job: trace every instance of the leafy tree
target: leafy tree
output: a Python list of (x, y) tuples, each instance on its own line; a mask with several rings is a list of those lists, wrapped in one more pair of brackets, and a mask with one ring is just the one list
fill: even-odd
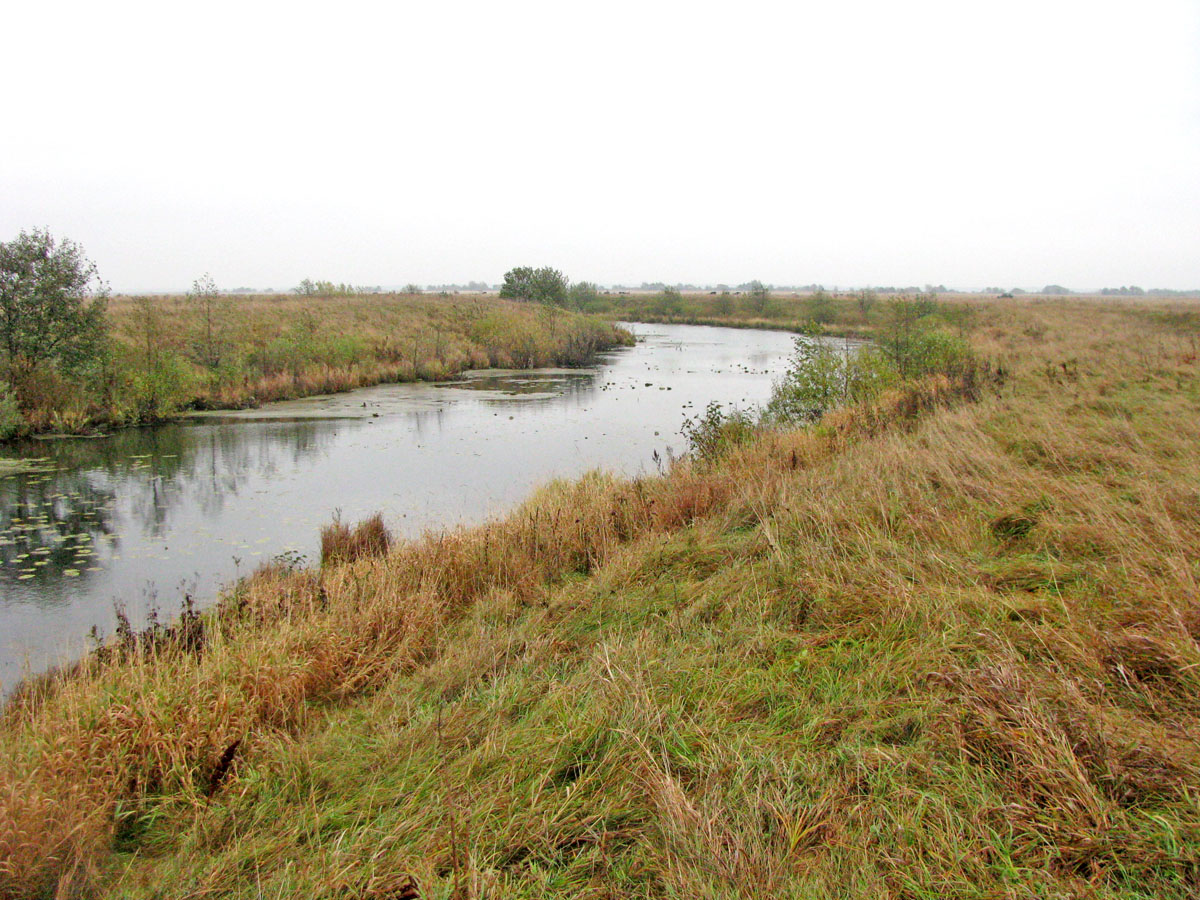
[(72, 368), (98, 355), (104, 340), (107, 291), (98, 278), (96, 266), (86, 258), (81, 247), (67, 239), (58, 242), (48, 232), (36, 229), (30, 232), (23, 231), (12, 241), (0, 244), (0, 354), (10, 373), (30, 372), (41, 363), (53, 362)]
[(533, 301), (564, 307), (568, 301), (568, 281), (561, 271), (550, 267), (534, 268), (526, 266), (512, 269), (506, 272), (499, 296), (503, 298)]

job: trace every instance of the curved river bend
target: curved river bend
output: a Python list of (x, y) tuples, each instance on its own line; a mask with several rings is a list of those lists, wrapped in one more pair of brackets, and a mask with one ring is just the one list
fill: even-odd
[(685, 446), (679, 430), (686, 417), (699, 415), (710, 400), (745, 407), (765, 401), (792, 350), (793, 338), (784, 333), (691, 326), (637, 325), (638, 346), (607, 355), (601, 364), (590, 369), (468, 374), (448, 384), (385, 385), (344, 394), (280, 403), (257, 410), (205, 415), (181, 424), (126, 430), (104, 439), (41, 441), (3, 450), (6, 456), (39, 457), (38, 471), (0, 477), (0, 695), (23, 675), (80, 654), (90, 631), (112, 632), (117, 604), (139, 625), (154, 607), (172, 615), (186, 592), (200, 599), (214, 599), (220, 587), (281, 553), (315, 562), (320, 528), (338, 512), (349, 523), (380, 510), (394, 533), (407, 536), (501, 514), (551, 478), (575, 476), (595, 467), (626, 474), (655, 471), (656, 461)]

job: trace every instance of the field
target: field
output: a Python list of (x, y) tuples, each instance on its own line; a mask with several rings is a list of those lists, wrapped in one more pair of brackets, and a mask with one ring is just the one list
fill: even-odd
[(599, 350), (627, 343), (631, 338), (598, 320), (562, 310), (478, 296), (375, 295), (315, 297), (284, 295), (252, 297), (116, 297), (108, 304), (108, 351), (64, 374), (44, 366), (12, 386), (20, 404), (21, 421), (6, 425), (0, 401), (0, 433), (75, 432), (162, 420), (187, 409), (242, 408), (262, 403), (391, 382), (441, 379), (471, 368), (589, 364)]
[(393, 544), (378, 521), (328, 529), (320, 569), (266, 568), (239, 585), (213, 615), (117, 642), (73, 673), (27, 686), (0, 716), (0, 895), (11, 897), (481, 898), (485, 897), (1190, 898), (1200, 894), (1200, 378), (1197, 308), (1149, 303), (1021, 299), (952, 305), (940, 314), (974, 349), (977, 367), (905, 381), (803, 428), (748, 427), (658, 477), (628, 481), (598, 475), (548, 486), (505, 520), (444, 536)]

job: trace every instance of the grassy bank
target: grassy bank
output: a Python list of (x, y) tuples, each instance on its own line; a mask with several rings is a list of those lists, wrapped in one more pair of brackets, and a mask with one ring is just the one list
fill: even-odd
[(631, 342), (631, 337), (596, 319), (548, 307), (475, 296), (364, 295), (317, 298), (290, 296), (197, 299), (188, 297), (114, 298), (108, 307), (108, 340), (104, 354), (66, 374), (46, 365), (15, 378), (12, 391), (20, 421), (0, 425), (0, 433), (71, 432), (161, 420), (188, 409), (243, 408), (265, 402), (347, 390), (380, 383), (441, 379), (470, 368), (527, 368), (551, 365), (581, 366), (594, 361), (596, 352)]
[(265, 568), (227, 597), (216, 616), (112, 648), (69, 678), (29, 688), (0, 717), (0, 894), (7, 896), (484, 897), (1194, 897), (1200, 888), (1200, 456), (1199, 315), (1187, 309), (1015, 301), (977, 305), (964, 334), (1004, 378), (929, 377), (892, 386), (870, 404), (829, 413), (809, 429), (762, 429), (656, 479), (621, 480), (598, 476), (547, 487), (513, 515), (488, 526), (391, 546), (377, 523), (326, 532), (327, 563), (318, 571)]
[(870, 339), (888, 327), (898, 303), (923, 311), (938, 310), (946, 326), (959, 333), (969, 327), (976, 308), (991, 301), (972, 295), (892, 295), (863, 291), (848, 293), (775, 291), (757, 295), (742, 291), (680, 293), (668, 291), (661, 293), (606, 293), (595, 297), (583, 307), (591, 312), (626, 321), (701, 325), (806, 332), (819, 331), (830, 336)]

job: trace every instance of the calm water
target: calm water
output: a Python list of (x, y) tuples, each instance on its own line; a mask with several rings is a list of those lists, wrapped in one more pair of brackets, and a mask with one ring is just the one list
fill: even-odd
[(9, 456), (42, 457), (42, 472), (0, 477), (0, 692), (10, 688), (27, 668), (36, 671), (82, 651), (91, 628), (112, 632), (116, 603), (137, 623), (153, 608), (176, 611), (185, 592), (204, 602), (214, 599), (220, 587), (280, 553), (316, 558), (320, 528), (338, 512), (349, 522), (380, 510), (395, 533), (408, 535), (488, 518), (505, 511), (547, 480), (600, 468), (630, 474), (655, 471), (654, 455), (683, 450), (680, 426), (712, 400), (741, 407), (763, 402), (792, 349), (792, 336), (778, 333), (705, 327), (637, 325), (638, 346), (611, 354), (595, 369), (471, 374), (450, 385), (388, 385), (153, 428), (125, 430), (105, 439), (33, 442), (3, 451)]

